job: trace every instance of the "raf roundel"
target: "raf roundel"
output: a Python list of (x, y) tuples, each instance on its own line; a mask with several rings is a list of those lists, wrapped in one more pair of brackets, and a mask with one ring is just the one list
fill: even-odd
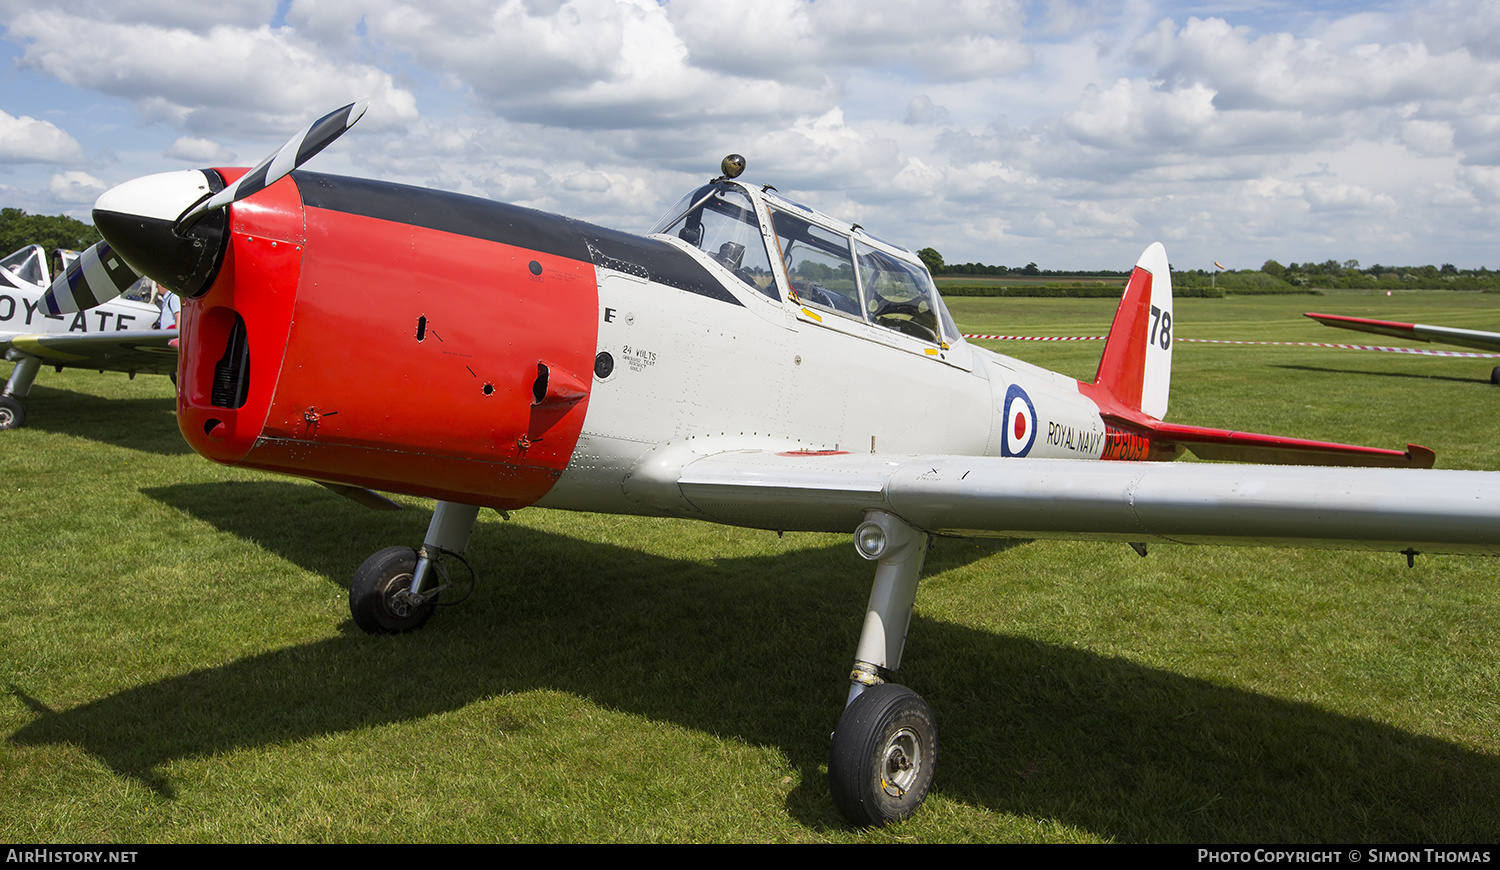
[(1027, 455), (1035, 442), (1036, 434), (1036, 414), (1033, 404), (1024, 389), (1018, 384), (1012, 384), (1008, 389), (1004, 400), (1005, 416), (1005, 428), (1001, 446), (1003, 457), (1023, 457)]

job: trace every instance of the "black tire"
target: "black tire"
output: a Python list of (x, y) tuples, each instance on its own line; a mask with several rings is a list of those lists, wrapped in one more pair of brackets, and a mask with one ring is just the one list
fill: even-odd
[(1491, 380), (1491, 384), (1500, 385), (1500, 367), (1496, 367), (1492, 369)]
[(8, 396), (0, 396), (0, 430), (19, 428), (25, 425), (25, 407), (17, 400)]
[(409, 547), (394, 546), (378, 551), (366, 560), (355, 573), (350, 584), (350, 609), (353, 620), (360, 629), (371, 634), (393, 634), (413, 631), (422, 627), (431, 617), (437, 605), (437, 595), (421, 606), (404, 614), (392, 597), (395, 593), (409, 588), (417, 560), (417, 553)]
[(834, 802), (846, 819), (856, 826), (883, 825), (906, 818), (921, 806), (934, 778), (938, 750), (937, 727), (930, 709), (922, 698), (905, 687), (893, 684), (880, 684), (866, 689), (844, 711), (834, 733), (829, 762), (829, 781)]

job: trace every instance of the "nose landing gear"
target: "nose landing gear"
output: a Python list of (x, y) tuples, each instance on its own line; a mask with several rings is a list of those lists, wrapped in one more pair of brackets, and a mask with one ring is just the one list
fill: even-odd
[(468, 567), (462, 559), (479, 507), (448, 502), (438, 502), (420, 551), (400, 546), (386, 548), (370, 556), (354, 574), (350, 586), (350, 611), (355, 624), (365, 632), (373, 634), (392, 634), (418, 630), (430, 619), (437, 606), (440, 594), (451, 587), (440, 560), (443, 555), (453, 556)]

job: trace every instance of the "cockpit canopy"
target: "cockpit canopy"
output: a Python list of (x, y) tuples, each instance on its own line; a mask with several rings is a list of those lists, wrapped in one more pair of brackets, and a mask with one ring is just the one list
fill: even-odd
[(702, 251), (750, 287), (773, 300), (788, 299), (801, 305), (890, 329), (931, 344), (946, 346), (959, 341), (959, 334), (925, 266), (912, 253), (871, 236), (858, 227), (842, 223), (768, 191), (760, 191), (721, 178), (686, 195), (668, 211), (651, 233), (670, 235)]
[(56, 277), (62, 274), (79, 256), (77, 252), (65, 249), (56, 249), (49, 260), (43, 248), (36, 244), (30, 244), (0, 259), (0, 285), (21, 287), (17, 280), (31, 284), (46, 286)]
[(751, 287), (773, 299), (780, 299), (753, 200), (737, 183), (718, 183), (704, 186), (686, 196), (675, 205), (652, 232), (671, 235), (706, 253)]
[(15, 277), (34, 285), (47, 283), (47, 274), (43, 249), (38, 245), (28, 245), (0, 260), (0, 267)]

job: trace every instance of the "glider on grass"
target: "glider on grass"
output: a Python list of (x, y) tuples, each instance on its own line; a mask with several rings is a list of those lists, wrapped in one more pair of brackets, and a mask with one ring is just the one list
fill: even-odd
[[(1304, 315), (1327, 326), (1396, 337), (1412, 341), (1434, 342), (1491, 351), (1500, 351), (1500, 333), (1370, 319), (1308, 312)], [(1495, 367), (1491, 373), (1491, 383), (1500, 385), (1500, 367)]]
[[(101, 303), (142, 273), (183, 294), (178, 381), (178, 425), (193, 449), (218, 462), (309, 478), (371, 505), (386, 502), (374, 489), (438, 500), (422, 546), (381, 549), (355, 571), (349, 590), (353, 619), (365, 631), (395, 633), (421, 628), (449, 586), (444, 562), (462, 557), (479, 509), (553, 508), (688, 518), (755, 528), (845, 532), (876, 571), (844, 709), (831, 743), (830, 781), (837, 807), (855, 824), (880, 824), (907, 816), (920, 806), (934, 777), (939, 737), (928, 705), (894, 682), (930, 535), (968, 535), (1113, 540), (1144, 549), (1152, 541), (1500, 554), (1500, 474), (1430, 470), (1432, 451), (1359, 447), (1166, 423), (1174, 327), (1168, 260), (1160, 244), (1147, 248), (1127, 282), (1095, 380), (1085, 383), (970, 345), (960, 335), (920, 258), (907, 250), (760, 186), (739, 181), (745, 161), (731, 154), (720, 175), (688, 193), (643, 237), (519, 207), (432, 190), (298, 170), (363, 114), (359, 103), (324, 116), (255, 168), (171, 172), (130, 181), (101, 196), (92, 214), (104, 240), (91, 255), (104, 272), (71, 271), (54, 286), (51, 303), (65, 312)], [(1247, 464), (1164, 463), (1186, 452)]]

